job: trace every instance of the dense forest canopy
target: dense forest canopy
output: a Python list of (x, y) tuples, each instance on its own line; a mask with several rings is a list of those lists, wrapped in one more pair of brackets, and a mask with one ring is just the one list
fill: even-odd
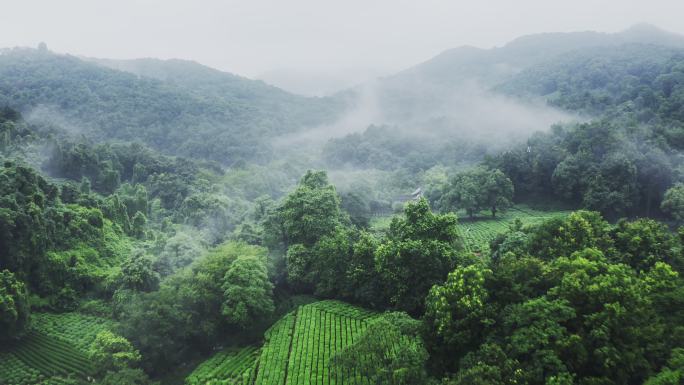
[[(526, 36), (495, 49), (457, 48), (388, 78), (329, 97), (307, 98), (189, 61), (83, 59), (51, 52), (46, 47), (5, 49), (0, 58), (0, 384), (250, 384), (301, 383), (448, 384), (578, 384), (583, 385), (680, 384), (684, 379), (684, 126), (684, 38), (643, 26), (617, 34), (577, 33)], [(359, 119), (370, 89), (377, 114)]]
[[(139, 141), (164, 152), (218, 161), (229, 165), (240, 160), (255, 160), (271, 156), (265, 138), (332, 121), (344, 108), (344, 102), (332, 99), (305, 98), (253, 81), (188, 63), (180, 82), (170, 75), (164, 76), (168, 81), (161, 81), (152, 76), (137, 76), (125, 72), (112, 70), (72, 56), (55, 54), (48, 51), (17, 48), (3, 51), (0, 57), (0, 105), (12, 107), (36, 119), (60, 124), (66, 130), (77, 135), (82, 134), (94, 139), (110, 139), (128, 141)], [(178, 63), (162, 62), (157, 65), (172, 74)]]

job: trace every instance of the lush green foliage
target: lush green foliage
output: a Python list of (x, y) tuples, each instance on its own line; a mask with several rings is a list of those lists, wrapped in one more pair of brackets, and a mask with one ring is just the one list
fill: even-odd
[(170, 276), (162, 282), (159, 290), (146, 293), (134, 293), (124, 290), (117, 292), (121, 302), (120, 313), (122, 334), (131, 341), (146, 359), (145, 364), (156, 370), (163, 370), (181, 362), (192, 349), (209, 349), (219, 342), (226, 333), (244, 333), (246, 327), (256, 327), (264, 322), (273, 310), (272, 285), (266, 278), (266, 249), (238, 242), (228, 242), (218, 246), (187, 267)]
[(152, 291), (157, 289), (159, 285), (159, 275), (152, 267), (152, 259), (141, 253), (134, 253), (127, 258), (121, 265), (121, 269), (120, 284), (122, 289), (127, 289), (139, 291)]
[(495, 217), (497, 212), (506, 210), (512, 205), (513, 193), (513, 185), (509, 178), (499, 170), (489, 170), (482, 168), (475, 169), (459, 173), (453, 176), (446, 186), (440, 188), (442, 195), (436, 200), (439, 206), (443, 210), (456, 211), (460, 209), (464, 209), (470, 218), (484, 209), (491, 211), (492, 217)]
[[(289, 145), (311, 135), (297, 131), (329, 122), (355, 90), (333, 98), (299, 98), (266, 85), (181, 61), (90, 61), (26, 49), (1, 51), (0, 62), (0, 335), (0, 383), (79, 385), (92, 375), (99, 384), (149, 384), (148, 374), (165, 382), (187, 376), (188, 364), (212, 356), (186, 378), (186, 384), (466, 384), (589, 385), (674, 384), (683, 381), (684, 313), (684, 229), (669, 228), (682, 220), (684, 171), (683, 51), (651, 45), (623, 45), (634, 38), (591, 35), (594, 43), (584, 35), (528, 37), (496, 50), (461, 49), (447, 52), (405, 74), (379, 82), (379, 108), (402, 124), (377, 126), (320, 144)], [(505, 116), (495, 92), (548, 101), (552, 106), (582, 114), (582, 123), (558, 124), (545, 132), (508, 139), (467, 133), (468, 116), (449, 116), (453, 91), (473, 79), (492, 89), (484, 109)], [(532, 210), (520, 202), (595, 210), (570, 212)], [(430, 92), (405, 87), (427, 82)], [(329, 171), (304, 171), (323, 164)], [(368, 311), (336, 300), (367, 306)], [(657, 222), (663, 213), (673, 221)], [(488, 210), (490, 218), (473, 218)]]
[(261, 317), (267, 316), (275, 310), (272, 297), (273, 285), (269, 280), (264, 258), (256, 256), (240, 256), (231, 263), (230, 267), (223, 278), (223, 283), (221, 287), (224, 291), (224, 302), (221, 309), (223, 315), (227, 317), (230, 322), (245, 328)]
[(301, 244), (305, 246), (311, 246), (322, 237), (331, 234), (341, 222), (340, 200), (333, 186), (329, 184), (326, 173), (322, 171), (308, 171), (302, 178), (297, 188), (289, 195), (278, 209), (278, 223), (270, 226), (274, 227), (278, 225), (282, 228), (282, 242), (287, 246), (297, 244)]
[(455, 265), (456, 256), (461, 249), (455, 214), (436, 215), (432, 213), (425, 199), (406, 205), (403, 217), (394, 217), (385, 236), (379, 241), (351, 226), (345, 217), (340, 214), (340, 202), (333, 187), (328, 183), (324, 172), (308, 172), (296, 190), (288, 195), (276, 211), (273, 222), (267, 225), (267, 233), (276, 233), (288, 247), (286, 257), (287, 281), (297, 290), (322, 296), (353, 300), (365, 304), (378, 307), (390, 307), (414, 313), (421, 312), (424, 297), (432, 285), (441, 282)]
[(135, 366), (141, 359), (140, 353), (124, 338), (115, 334), (110, 331), (104, 331), (97, 334), (89, 350), (89, 357), (98, 375), (103, 375), (109, 372), (115, 372)]
[(488, 378), (491, 383), (507, 384), (513, 380), (530, 384), (559, 383), (641, 383), (664, 365), (671, 350), (681, 345), (684, 333), (677, 319), (682, 312), (672, 312), (681, 300), (675, 299), (682, 291), (680, 241), (653, 221), (622, 222), (613, 228), (596, 213), (577, 212), (563, 219), (552, 219), (539, 225), (513, 230), (493, 244), (493, 258), (473, 261), (454, 270), (444, 284), (433, 287), (428, 297), (425, 318), (432, 364), (456, 374), (450, 381), (455, 384), (472, 383), (474, 378)]
[(646, 381), (644, 385), (664, 385), (681, 383), (684, 378), (684, 352), (681, 347), (672, 350), (671, 358), (668, 361), (667, 366), (663, 368), (660, 372)]
[(72, 294), (101, 287), (105, 278), (124, 254), (130, 250), (130, 244), (122, 233), (121, 224), (112, 216), (108, 216), (107, 204), (98, 205), (62, 204), (60, 194), (66, 191), (48, 182), (31, 168), (6, 162), (0, 172), (0, 251), (0, 267), (8, 269), (25, 282), (30, 290), (37, 294), (49, 297), (52, 308), (73, 308)]
[(432, 285), (441, 282), (456, 263), (456, 257), (461, 248), (461, 244), (456, 225), (456, 216), (452, 214), (438, 215), (432, 213), (426, 200), (422, 198), (419, 202), (407, 204), (404, 217), (394, 217), (386, 238), (379, 246), (375, 253), (375, 259), (379, 275), (382, 281), (383, 296), (392, 307), (413, 313), (421, 312), (424, 297)]
[(684, 184), (679, 183), (674, 186), (668, 189), (665, 193), (661, 204), (661, 208), (664, 212), (668, 214), (673, 218), (680, 223), (684, 222)]
[[(295, 96), (264, 84), (189, 63), (186, 68), (194, 73), (190, 78), (186, 74), (176, 77), (177, 82), (163, 81), (108, 69), (67, 55), (59, 55), (40, 50), (16, 49), (4, 52), (0, 59), (0, 106), (8, 105), (22, 111), (28, 111), (40, 106), (39, 111), (47, 116), (59, 116), (64, 125), (82, 127), (82, 133), (94, 139), (140, 140), (161, 150), (198, 158), (211, 159), (230, 164), (242, 159), (256, 160), (271, 157), (266, 137), (322, 123), (334, 117), (342, 106), (332, 99), (307, 98)], [(184, 62), (169, 62), (167, 67), (182, 66)], [(159, 62), (160, 71), (164, 71), (165, 65)]]
[(25, 331), (29, 323), (30, 307), (28, 300), (28, 295), (24, 284), (16, 279), (13, 273), (7, 270), (0, 271), (0, 340), (4, 341), (11, 339), (20, 337)]

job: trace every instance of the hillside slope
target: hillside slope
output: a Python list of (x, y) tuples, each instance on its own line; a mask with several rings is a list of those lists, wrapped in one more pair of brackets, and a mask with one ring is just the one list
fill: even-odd
[(247, 104), (264, 114), (270, 114), (274, 116), (281, 116), (285, 125), (314, 125), (319, 124), (339, 112), (344, 106), (341, 99), (299, 96), (270, 85), (260, 80), (253, 80), (226, 72), (220, 71), (193, 61), (176, 59), (166, 60), (145, 58), (130, 60), (96, 59), (85, 59), (106, 67), (135, 74), (141, 77), (153, 78), (181, 88), (198, 96), (214, 98), (228, 103)]
[(619, 33), (580, 32), (562, 33), (546, 33), (523, 36), (500, 47), (485, 49), (466, 46), (447, 50), (429, 60), (389, 77), (381, 79), (374, 86), (380, 107), (389, 121), (424, 120), (426, 116), (447, 115), (461, 96), (494, 89), (499, 84), (507, 81), (529, 68), (540, 66), (554, 59), (571, 53), (594, 52), (600, 47), (613, 48), (634, 44), (658, 45), (672, 49), (684, 49), (684, 37), (644, 24), (635, 26)]
[(334, 120), (341, 107), (330, 100), (312, 99), (296, 96), (258, 82), (237, 77), (190, 63), (171, 62), (167, 81), (111, 69), (67, 55), (58, 55), (45, 50), (21, 49), (3, 50), (0, 56), (0, 105), (7, 105), (20, 111), (31, 120), (45, 120), (77, 135), (84, 135), (94, 140), (141, 141), (164, 152), (213, 160), (228, 164), (241, 160), (267, 159), (271, 156), (267, 143), (267, 138)]

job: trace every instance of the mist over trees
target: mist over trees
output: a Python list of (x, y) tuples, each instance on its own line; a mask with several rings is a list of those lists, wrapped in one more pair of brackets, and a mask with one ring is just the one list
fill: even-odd
[(55, 358), (61, 365), (90, 362), (81, 373), (39, 371), (43, 383), (145, 384), (184, 380), (199, 363), (241, 347), (264, 348), (239, 376), (250, 384), (260, 384), (270, 360), (282, 359), (264, 347), (275, 340), (275, 325), (286, 325), (290, 343), (278, 351), (287, 358), (305, 337), (295, 333), (300, 306), (319, 300), (344, 301), (359, 307), (333, 309), (364, 327), (348, 341), (323, 341), (335, 346), (320, 363), (331, 373), (355, 372), (378, 384), (675, 384), (684, 379), (684, 228), (679, 227), (684, 219), (684, 38), (640, 28), (616, 34), (576, 33), (527, 36), (495, 49), (458, 48), (370, 85), (321, 98), (300, 97), (265, 84), (185, 61), (83, 59), (42, 49), (9, 49), (0, 53), (0, 340), (0, 383), (4, 383), (9, 354), (32, 369), (53, 359), (30, 361), (25, 350), (50, 339), (51, 352), (66, 343), (76, 358)]

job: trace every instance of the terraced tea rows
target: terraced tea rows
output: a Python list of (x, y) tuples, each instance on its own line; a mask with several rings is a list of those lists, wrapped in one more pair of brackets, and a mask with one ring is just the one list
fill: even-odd
[(302, 384), (341, 384), (350, 381), (355, 375), (351, 373), (341, 373), (332, 369), (330, 365), (330, 360), (338, 351), (351, 344), (365, 329), (365, 323), (363, 319), (341, 314), (346, 312), (326, 311), (326, 309), (314, 306), (300, 308), (293, 338), (293, 346), (288, 364), (288, 371), (289, 375), (285, 384), (297, 385)]
[(92, 367), (86, 355), (89, 348), (97, 333), (109, 329), (113, 326), (113, 321), (91, 316), (87, 316), (76, 313), (53, 314), (47, 313), (33, 313), (32, 318), (32, 331), (18, 342), (0, 352), (0, 384), (15, 385), (55, 384), (60, 383), (55, 376), (84, 378), (92, 372)]
[(516, 206), (503, 215), (496, 218), (483, 218), (470, 221), (461, 218), (458, 225), (459, 233), (463, 240), (466, 250), (477, 252), (485, 252), (489, 250), (489, 242), (499, 234), (507, 231), (512, 224), (518, 219), (525, 225), (536, 224), (555, 217), (561, 217), (571, 213), (568, 211), (541, 211), (528, 208), (524, 206)]
[(336, 301), (322, 301), (300, 307), (277, 323), (269, 332), (257, 365), (255, 385), (339, 385), (363, 382), (357, 373), (343, 373), (332, 368), (330, 362), (335, 353), (349, 345), (362, 334), (366, 327), (366, 322), (375, 313)]
[(64, 313), (60, 314), (44, 313), (36, 313), (32, 315), (32, 327), (36, 330), (53, 337), (65, 340), (72, 344), (78, 349), (85, 352), (89, 349), (97, 334), (106, 330), (113, 330), (115, 322), (108, 319), (76, 313)]
[(0, 352), (0, 384), (7, 385), (31, 385), (36, 384), (46, 379), (46, 376), (37, 370), (30, 367), (10, 352)]
[[(476, 252), (485, 252), (489, 250), (489, 242), (496, 237), (499, 233), (506, 232), (512, 223), (517, 219), (521, 220), (524, 225), (536, 224), (551, 218), (568, 215), (571, 211), (544, 211), (531, 208), (525, 205), (517, 205), (505, 213), (499, 214), (496, 218), (486, 217), (479, 217), (473, 220), (468, 219), (464, 212), (458, 213), (459, 217), (459, 233), (463, 240), (466, 250)], [(391, 221), (391, 217), (375, 217), (371, 222), (371, 233), (380, 234), (387, 230)]]
[(217, 353), (209, 359), (198, 366), (185, 380), (185, 385), (247, 385), (253, 382), (254, 371), (256, 359), (259, 355), (259, 349), (251, 346), (240, 349), (227, 349)]
[(287, 376), (287, 364), (289, 357), (289, 351), (291, 346), (293, 328), (295, 324), (297, 310), (287, 315), (282, 318), (265, 333), (265, 343), (260, 355), (257, 367), (255, 384), (271, 385), (282, 384)]
[(19, 367), (28, 367), (28, 379), (26, 375), (21, 378), (12, 373), (10, 364), (3, 363), (0, 368), (9, 369), (8, 373), (4, 372), (0, 373), (0, 378), (9, 377), (22, 380), (18, 383), (35, 384), (41, 380), (40, 374), (43, 378), (53, 376), (75, 376), (84, 378), (93, 371), (91, 364), (85, 354), (66, 342), (34, 331), (22, 338), (21, 342), (12, 348), (10, 353), (6, 353), (10, 360), (17, 359), (23, 364)]

